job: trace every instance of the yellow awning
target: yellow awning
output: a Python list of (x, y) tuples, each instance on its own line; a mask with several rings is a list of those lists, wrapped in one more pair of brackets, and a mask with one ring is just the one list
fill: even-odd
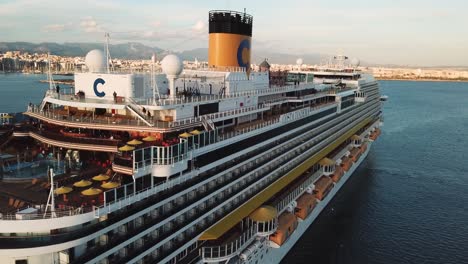
[(194, 129), (196, 130), (190, 131), (190, 134), (194, 135), (198, 135), (202, 133), (201, 131)]
[(264, 189), (241, 206), (231, 212), (206, 231), (200, 236), (199, 240), (212, 240), (217, 239), (230, 229), (240, 221), (252, 213), (256, 209), (301, 175), (311, 167), (339, 146), (360, 129), (366, 125), (373, 119), (367, 118), (346, 133), (341, 136), (322, 150), (305, 161), (296, 168), (285, 175)]
[(331, 159), (327, 158), (322, 159), (319, 163), (322, 166), (327, 166), (334, 165), (335, 163), (335, 161)]
[(131, 151), (135, 149), (135, 147), (127, 145), (124, 146), (119, 148), (119, 151)]
[(148, 136), (144, 138), (141, 140), (148, 142), (157, 141), (157, 138), (156, 138), (152, 136)]
[(179, 137), (186, 138), (190, 137), (191, 135), (192, 137), (192, 134), (185, 132), (184, 133), (179, 135)]
[(115, 188), (121, 185), (119, 184), (121, 183), (115, 182), (108, 182), (101, 185), (101, 187), (105, 189), (110, 189)]
[(78, 187), (86, 187), (91, 185), (92, 183), (91, 181), (85, 180), (80, 180), (82, 181), (75, 182), (73, 185), (73, 186)]
[(97, 195), (103, 192), (102, 191), (101, 189), (94, 188), (92, 187), (88, 189), (81, 192), (82, 195), (88, 196), (92, 196)]
[(143, 142), (136, 139), (134, 139), (132, 140), (127, 142), (128, 145), (138, 145), (143, 143)]
[(277, 217), (277, 215), (278, 213), (276, 208), (266, 205), (268, 206), (262, 206), (258, 208), (253, 212), (249, 215), (249, 218), (254, 221), (259, 222), (265, 222), (270, 221)]
[(57, 194), (58, 195), (70, 193), (72, 190), (73, 192), (73, 188), (69, 187), (67, 187), (61, 186), (63, 187), (58, 188), (54, 191), (56, 195)]
[(104, 181), (109, 179), (110, 177), (107, 175), (103, 174), (99, 174), (99, 175), (93, 177), (92, 179), (96, 181)]
[(8, 114), (9, 115), (0, 116), (1, 118), (6, 119), (10, 119), (15, 118), (13, 116)]

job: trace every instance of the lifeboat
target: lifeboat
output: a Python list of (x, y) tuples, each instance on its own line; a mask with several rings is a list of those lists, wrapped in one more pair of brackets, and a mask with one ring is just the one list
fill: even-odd
[(381, 133), (381, 130), (377, 128), (376, 128), (374, 132), (372, 134), (371, 132), (370, 139), (375, 140), (376, 140)]
[(324, 176), (323, 175), (320, 179), (315, 182), (315, 188), (313, 192), (316, 198), (322, 201), (333, 187), (333, 182), (330, 177)]
[(366, 152), (367, 148), (367, 144), (363, 143), (360, 147), (360, 150), (361, 154)]
[(350, 157), (353, 162), (356, 162), (360, 157), (361, 153), (359, 148), (353, 148), (350, 152)]
[(317, 201), (314, 195), (307, 193), (305, 193), (297, 199), (297, 205), (295, 211), (295, 215), (300, 219), (305, 220), (310, 213), (312, 212), (315, 207), (317, 203)]
[(341, 167), (342, 167), (344, 171), (349, 171), (350, 167), (351, 169), (352, 164), (352, 160), (348, 157), (343, 157), (342, 160)]
[(298, 222), (296, 217), (294, 214), (290, 213), (282, 213), (278, 218), (278, 226), (276, 232), (272, 234), (269, 238), (272, 243), (269, 244), (273, 247), (277, 248), (281, 247), (287, 240), (297, 227)]
[(336, 166), (335, 169), (334, 173), (331, 175), (330, 176), (333, 181), (334, 183), (335, 181), (335, 183), (339, 181), (344, 174), (344, 170), (343, 167), (339, 166)]

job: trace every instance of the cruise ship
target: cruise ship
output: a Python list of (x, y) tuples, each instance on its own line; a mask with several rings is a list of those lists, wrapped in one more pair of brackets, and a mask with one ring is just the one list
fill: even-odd
[(174, 54), (167, 55), (158, 63), (155, 58), (151, 61), (152, 71), (141, 73), (115, 71), (109, 61), (109, 51), (93, 50), (86, 55), (86, 68), (74, 74), (74, 88), (67, 89), (53, 86), (45, 94), (42, 101), (25, 106), (27, 119), (2, 133), (0, 198), (0, 264), (72, 263), (279, 263), (344, 185), (368, 154), (372, 144), (378, 138), (383, 120), (378, 82), (371, 76), (358, 71), (356, 59), (349, 63), (346, 56), (335, 56), (335, 63), (314, 68), (302, 67), (289, 71), (272, 71), (266, 59), (254, 71), (251, 60), (253, 17), (245, 12), (217, 10), (209, 12), (209, 63), (201, 63), (188, 67)]

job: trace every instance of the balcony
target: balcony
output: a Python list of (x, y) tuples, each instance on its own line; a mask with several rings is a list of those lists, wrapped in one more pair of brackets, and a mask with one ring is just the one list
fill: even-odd
[(61, 109), (47, 109), (41, 110), (39, 106), (29, 106), (25, 114), (49, 123), (69, 127), (96, 129), (101, 129), (119, 131), (137, 130), (144, 131), (155, 131), (157, 127), (162, 131), (166, 130), (170, 127), (170, 123), (161, 121), (153, 120), (154, 126), (148, 126), (147, 124), (137, 117), (130, 116), (105, 114), (106, 115), (96, 115), (91, 111), (78, 111), (75, 113), (69, 113), (68, 111)]
[(117, 146), (119, 142), (119, 140), (104, 139), (83, 137), (67, 136), (67, 135), (59, 133), (46, 130), (40, 130), (33, 127), (24, 127), (19, 130), (15, 130), (12, 135), (18, 137), (25, 136), (29, 136), (41, 142), (55, 146), (59, 147), (76, 149), (92, 151), (111, 152), (118, 152)]
[(201, 250), (201, 254), (203, 261), (208, 263), (215, 262), (219, 262), (228, 260), (234, 256), (239, 254), (249, 245), (255, 240), (257, 231), (255, 225), (246, 230), (242, 234), (237, 233), (238, 236), (234, 237), (234, 240), (229, 238), (223, 241), (222, 239), (208, 242), (212, 245), (218, 243), (222, 245), (214, 246), (204, 246)]

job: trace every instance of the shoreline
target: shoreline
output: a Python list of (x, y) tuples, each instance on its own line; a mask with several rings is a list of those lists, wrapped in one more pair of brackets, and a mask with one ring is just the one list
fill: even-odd
[[(59, 79), (52, 81), (57, 84), (72, 85), (74, 85), (74, 79)], [(39, 80), (40, 83), (51, 83), (47, 80)]]
[(468, 80), (466, 79), (414, 79), (396, 78), (381, 78), (375, 77), (376, 80), (381, 81), (402, 81), (421, 82), (468, 82)]
[[(422, 82), (468, 82), (468, 79), (434, 79), (422, 78), (418, 79), (396, 78), (384, 78), (376, 77), (374, 76), (376, 80), (381, 81), (401, 81)], [(25, 75), (34, 74), (47, 74), (45, 73), (23, 72), (0, 72), (0, 73), (9, 74), (27, 74)], [(56, 83), (61, 81), (65, 81), (64, 82), (60, 84), (71, 84), (74, 83), (67, 80), (74, 80), (72, 79), (61, 79), (55, 81)], [(72, 76), (75, 74), (71, 73), (56, 73), (52, 75), (65, 76)], [(40, 82), (47, 82), (47, 80), (40, 80)]]

